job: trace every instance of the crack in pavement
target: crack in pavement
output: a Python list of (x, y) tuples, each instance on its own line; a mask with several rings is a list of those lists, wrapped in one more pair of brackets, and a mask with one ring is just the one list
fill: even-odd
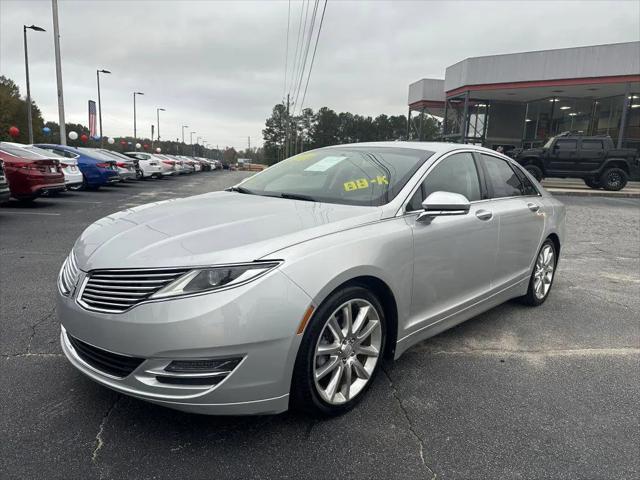
[[(99, 426), (99, 429), (95, 437), (95, 447), (92, 453), (91, 459), (92, 463), (96, 463), (100, 451), (104, 445), (104, 441), (102, 437), (103, 432), (105, 427), (112, 412), (115, 408), (121, 397), (118, 395), (114, 401), (105, 413)], [(102, 479), (102, 471), (100, 476)]]
[(386, 377), (390, 385), (394, 399), (395, 399), (407, 422), (409, 431), (418, 443), (421, 462), (429, 474), (429, 480), (436, 480), (437, 475), (427, 464), (424, 457), (424, 445), (414, 428), (407, 411), (406, 410), (391, 378), (384, 366), (381, 366), (381, 370)]
[(35, 336), (36, 332), (36, 328), (40, 325), (45, 321), (52, 317), (55, 313), (55, 307), (51, 312), (47, 313), (44, 317), (37, 321), (32, 325), (31, 326), (32, 332), (29, 338), (27, 349), (27, 354), (31, 353), (31, 347), (33, 339)]

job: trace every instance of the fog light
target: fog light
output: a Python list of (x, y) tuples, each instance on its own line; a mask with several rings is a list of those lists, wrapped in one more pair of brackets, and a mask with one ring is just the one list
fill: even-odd
[(243, 359), (240, 357), (234, 357), (236, 358), (218, 359), (190, 360), (180, 360), (172, 361), (164, 370), (168, 372), (177, 373), (205, 373), (226, 372), (230, 373), (240, 362)]

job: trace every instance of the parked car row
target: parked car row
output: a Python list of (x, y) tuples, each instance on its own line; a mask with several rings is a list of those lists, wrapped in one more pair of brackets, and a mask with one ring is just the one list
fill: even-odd
[(184, 174), (221, 169), (223, 165), (218, 161), (197, 157), (163, 154), (152, 154), (144, 152), (131, 152), (119, 153), (105, 149), (49, 144), (26, 145), (12, 142), (0, 142), (0, 202), (5, 201), (10, 197), (23, 201), (32, 201), (42, 195), (54, 194), (66, 190), (96, 190), (103, 186), (121, 182)]

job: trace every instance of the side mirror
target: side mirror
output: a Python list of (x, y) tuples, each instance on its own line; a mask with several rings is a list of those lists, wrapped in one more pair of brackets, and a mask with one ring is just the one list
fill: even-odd
[(457, 193), (441, 191), (437, 191), (432, 193), (421, 203), (424, 210), (417, 218), (418, 221), (425, 218), (432, 218), (437, 216), (464, 215), (468, 213), (470, 208), (470, 202), (465, 196)]

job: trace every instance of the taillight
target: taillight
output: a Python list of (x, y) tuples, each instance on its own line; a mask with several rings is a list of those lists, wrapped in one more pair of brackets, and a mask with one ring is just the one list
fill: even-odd
[(173, 166), (175, 163), (176, 162), (163, 160), (163, 163), (169, 165)]
[(116, 162), (116, 165), (121, 168), (127, 168), (127, 164), (126, 164), (123, 162)]
[(97, 163), (96, 166), (100, 168), (108, 168), (110, 167), (109, 163)]

